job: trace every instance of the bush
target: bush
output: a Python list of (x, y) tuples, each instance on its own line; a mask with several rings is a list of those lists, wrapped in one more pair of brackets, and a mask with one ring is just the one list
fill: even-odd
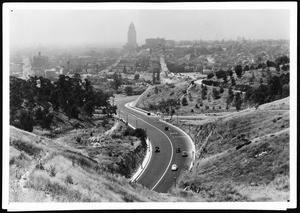
[(207, 76), (207, 79), (210, 79), (215, 76), (214, 75), (213, 73), (209, 73)]
[(20, 122), (20, 127), (18, 127), (26, 131), (31, 132), (33, 131), (33, 119), (31, 115), (24, 110), (22, 110), (19, 118)]
[(12, 146), (21, 151), (23, 151), (28, 154), (32, 156), (36, 156), (40, 154), (42, 151), (43, 150), (39, 147), (29, 142), (27, 142), (20, 140), (15, 140), (13, 141), (12, 142)]
[(185, 106), (189, 105), (188, 104), (188, 102), (186, 98), (186, 97), (183, 97), (182, 101), (182, 105)]
[(51, 177), (55, 177), (57, 173), (56, 168), (55, 166), (51, 165), (50, 166), (49, 172)]
[(67, 175), (65, 179), (65, 182), (68, 184), (73, 184), (73, 182), (74, 184), (73, 179), (71, 175)]
[(36, 169), (41, 170), (45, 170), (44, 165), (42, 162), (39, 162), (35, 167)]
[(76, 138), (76, 142), (79, 143), (81, 142), (81, 137), (77, 136)]

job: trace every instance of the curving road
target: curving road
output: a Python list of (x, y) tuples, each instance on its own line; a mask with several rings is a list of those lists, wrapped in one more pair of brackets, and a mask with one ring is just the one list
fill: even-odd
[[(126, 103), (136, 100), (138, 96), (128, 96), (130, 97), (116, 98), (115, 103), (118, 107), (118, 116), (126, 121), (134, 127), (145, 129), (152, 145), (152, 155), (149, 163), (137, 180), (137, 182), (149, 188), (158, 192), (168, 192), (171, 188), (175, 186), (175, 183), (179, 178), (183, 171), (189, 169), (192, 159), (192, 148), (187, 136), (175, 128), (163, 122), (159, 121), (159, 117), (155, 116), (150, 116), (143, 112), (125, 106)], [(188, 157), (182, 157), (182, 153), (176, 153), (176, 148), (179, 148), (188, 152)], [(177, 164), (179, 170), (175, 171), (171, 171), (172, 164)], [(155, 148), (157, 145), (160, 149), (160, 153), (155, 153)], [(164, 130), (166, 126), (169, 126), (169, 131)]]

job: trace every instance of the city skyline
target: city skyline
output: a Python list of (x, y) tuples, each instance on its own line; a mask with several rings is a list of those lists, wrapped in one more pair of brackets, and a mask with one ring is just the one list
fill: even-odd
[(175, 40), (222, 40), (237, 39), (237, 37), (244, 37), (247, 39), (289, 39), (290, 33), (290, 25), (289, 10), (270, 10), (12, 10), (9, 16), (9, 22), (10, 26), (9, 31), (10, 45), (16, 46), (29, 45), (70, 45), (93, 44), (122, 47), (127, 42), (127, 32), (129, 24), (133, 22), (137, 35), (137, 44), (142, 46), (147, 38), (156, 38), (158, 37)]

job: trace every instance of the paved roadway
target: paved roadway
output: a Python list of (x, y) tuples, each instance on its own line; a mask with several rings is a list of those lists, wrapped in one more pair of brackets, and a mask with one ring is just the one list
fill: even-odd
[[(137, 180), (137, 182), (149, 188), (158, 192), (168, 192), (171, 188), (175, 186), (175, 183), (182, 174), (184, 170), (188, 170), (192, 160), (192, 147), (186, 136), (175, 128), (163, 122), (159, 121), (159, 117), (153, 116), (148, 116), (145, 112), (141, 112), (125, 107), (126, 103), (136, 100), (139, 96), (128, 96), (130, 97), (116, 98), (115, 103), (118, 107), (118, 116), (122, 118), (134, 127), (145, 129), (152, 145), (152, 155), (148, 166)], [(176, 153), (176, 148), (178, 147), (182, 150), (188, 151), (188, 157), (182, 157), (182, 153)], [(171, 171), (172, 164), (177, 164), (179, 170), (175, 171)], [(155, 153), (155, 148), (157, 145), (160, 149), (160, 153)], [(170, 130), (165, 132), (165, 126), (169, 126)]]

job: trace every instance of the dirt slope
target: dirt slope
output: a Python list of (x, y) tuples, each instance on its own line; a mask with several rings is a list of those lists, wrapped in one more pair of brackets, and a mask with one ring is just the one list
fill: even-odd
[(180, 186), (200, 194), (209, 200), (214, 201), (287, 201), (289, 198), (289, 127), (289, 97), (274, 102), (262, 105), (256, 111), (254, 108), (240, 111), (225, 115), (213, 120), (182, 120), (179, 125), (182, 128), (194, 139), (196, 146), (196, 161), (192, 170), (186, 173), (182, 179)]
[[(9, 201), (12, 202), (142, 202), (153, 201), (157, 202), (166, 201), (205, 201), (192, 192), (185, 192), (181, 190), (174, 190), (172, 194), (161, 194), (151, 191), (136, 183), (130, 183), (128, 179), (119, 174), (113, 173), (113, 170), (118, 168), (108, 166), (113, 159), (118, 158), (116, 155), (108, 156), (106, 152), (100, 152), (101, 147), (89, 147), (89, 149), (83, 149), (81, 144), (76, 143), (77, 134), (82, 136), (86, 130), (75, 130), (64, 136), (55, 139), (51, 139), (21, 130), (11, 126), (10, 129), (10, 134), (9, 189)], [(107, 140), (103, 142), (119, 144), (113, 140), (111, 141)], [(136, 141), (132, 146), (137, 147)], [(103, 135), (103, 139), (108, 136)], [(115, 147), (123, 147), (119, 145)]]

